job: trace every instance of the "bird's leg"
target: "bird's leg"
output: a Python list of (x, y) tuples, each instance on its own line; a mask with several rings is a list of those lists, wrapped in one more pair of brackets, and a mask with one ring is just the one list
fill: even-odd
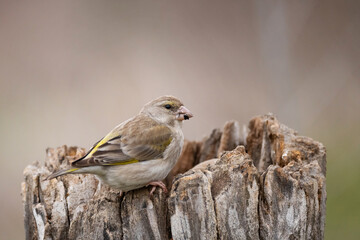
[(161, 187), (164, 192), (167, 193), (168, 191), (165, 185), (162, 181), (153, 181), (155, 182), (151, 182), (146, 185), (149, 186), (149, 185), (153, 186), (150, 192), (150, 195), (152, 195), (156, 188), (156, 186), (157, 186)]

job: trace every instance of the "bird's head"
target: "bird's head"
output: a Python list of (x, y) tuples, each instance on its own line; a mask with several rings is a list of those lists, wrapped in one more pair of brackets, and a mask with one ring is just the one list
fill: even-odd
[(148, 103), (142, 108), (141, 113), (147, 115), (160, 122), (165, 124), (174, 125), (175, 121), (181, 121), (190, 119), (193, 115), (183, 104), (180, 100), (175, 97), (171, 96), (162, 96)]

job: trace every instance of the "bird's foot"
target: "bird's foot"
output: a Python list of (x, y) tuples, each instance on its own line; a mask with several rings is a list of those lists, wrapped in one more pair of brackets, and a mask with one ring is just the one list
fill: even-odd
[(166, 194), (168, 191), (165, 185), (162, 181), (153, 181), (155, 182), (151, 182), (146, 185), (149, 186), (149, 185), (153, 186), (150, 192), (150, 196), (152, 196), (152, 195), (155, 190), (157, 186), (161, 187), (161, 188)]

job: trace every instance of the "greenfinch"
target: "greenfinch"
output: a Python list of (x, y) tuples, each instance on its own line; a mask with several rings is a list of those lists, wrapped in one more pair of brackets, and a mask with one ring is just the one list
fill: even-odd
[(151, 195), (157, 186), (161, 187), (165, 193), (167, 191), (166, 187), (162, 181), (165, 178), (176, 163), (181, 153), (184, 141), (184, 136), (182, 130), (182, 122), (194, 116), (183, 104), (180, 100), (172, 96), (162, 96), (146, 104), (141, 110), (139, 114), (123, 122), (117, 126), (98, 142), (81, 158), (71, 163), (72, 168), (56, 172), (47, 177), (46, 181), (65, 174), (94, 174), (105, 183), (124, 192), (150, 185), (153, 186), (150, 192)]

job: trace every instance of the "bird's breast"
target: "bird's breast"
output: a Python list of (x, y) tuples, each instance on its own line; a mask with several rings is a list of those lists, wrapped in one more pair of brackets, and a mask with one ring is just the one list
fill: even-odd
[(173, 168), (177, 161), (180, 156), (183, 147), (184, 141), (184, 136), (182, 131), (181, 128), (177, 128), (179, 129), (174, 129), (173, 139), (171, 143), (170, 143), (168, 147), (163, 154), (164, 158), (163, 160), (166, 162), (168, 162), (170, 170), (169, 171)]

